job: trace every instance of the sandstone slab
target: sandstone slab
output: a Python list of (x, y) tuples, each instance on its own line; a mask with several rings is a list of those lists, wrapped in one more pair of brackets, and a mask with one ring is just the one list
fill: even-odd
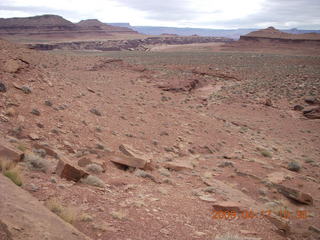
[(305, 193), (299, 190), (289, 187), (283, 185), (277, 184), (276, 187), (280, 193), (287, 197), (296, 201), (304, 204), (311, 205), (313, 204), (313, 199), (311, 195), (307, 193)]
[(64, 178), (68, 180), (78, 182), (80, 179), (85, 177), (89, 175), (90, 174), (76, 166), (65, 160), (62, 160), (60, 159), (57, 165), (56, 170), (57, 175), (58, 175), (62, 178)]
[(15, 149), (8, 144), (2, 140), (0, 140), (0, 157), (3, 158), (18, 162), (23, 160), (24, 154), (21, 150)]
[(139, 168), (143, 169), (146, 165), (146, 160), (139, 158), (131, 157), (114, 153), (111, 153), (107, 154), (106, 158), (112, 162), (115, 163), (126, 166), (130, 167)]

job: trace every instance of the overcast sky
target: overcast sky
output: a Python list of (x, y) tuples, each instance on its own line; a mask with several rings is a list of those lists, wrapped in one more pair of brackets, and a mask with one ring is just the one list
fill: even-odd
[(55, 14), (60, 15), (73, 22), (77, 22), (83, 19), (94, 18), (98, 19), (103, 22), (128, 22), (132, 25), (139, 26), (162, 26), (185, 27), (218, 28), (223, 28), (227, 29), (236, 28), (264, 28), (270, 26), (283, 29), (294, 28), (313, 29), (320, 29), (320, 0), (0, 0), (0, 18), (21, 17), (45, 14)]

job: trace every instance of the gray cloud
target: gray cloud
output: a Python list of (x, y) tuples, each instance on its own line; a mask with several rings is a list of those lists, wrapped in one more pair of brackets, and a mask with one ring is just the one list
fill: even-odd
[[(193, 26), (231, 28), (252, 28), (263, 27), (268, 25), (272, 25), (278, 28), (289, 28), (296, 27), (308, 29), (320, 29), (320, 0), (265, 0), (260, 11), (242, 18), (227, 20), (223, 20), (215, 18), (219, 12), (217, 10), (202, 12), (201, 11), (190, 7), (189, 3), (195, 0), (172, 0), (168, 1), (164, 0), (113, 0), (125, 7), (145, 12), (146, 16), (144, 25), (148, 25), (148, 20), (152, 20), (153, 23), (158, 21), (163, 23), (167, 22), (176, 23), (176, 26), (189, 24)], [(53, 14), (58, 14), (70, 19), (96, 18), (92, 12), (87, 13), (62, 9), (58, 6), (54, 9), (43, 7), (29, 7), (27, 2), (22, 6), (12, 6), (9, 0), (1, 0), (0, 5), (0, 10), (13, 11), (21, 11), (32, 15), (36, 15), (48, 13)], [(202, 15), (212, 15), (212, 19), (204, 21), (200, 20)], [(127, 16), (123, 16), (123, 22), (127, 21)], [(89, 0), (87, 4), (91, 4)]]

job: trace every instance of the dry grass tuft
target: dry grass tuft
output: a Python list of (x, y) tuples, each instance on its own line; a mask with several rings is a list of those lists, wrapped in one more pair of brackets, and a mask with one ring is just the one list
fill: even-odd
[(87, 176), (86, 178), (82, 179), (81, 178), (81, 182), (92, 186), (103, 188), (105, 187), (105, 183), (99, 178), (95, 176), (91, 175)]
[(22, 186), (23, 182), (22, 181), (21, 172), (17, 164), (11, 161), (3, 159), (0, 159), (0, 170), (4, 176), (5, 176), (18, 186)]
[(77, 220), (77, 212), (74, 208), (68, 207), (63, 206), (57, 199), (53, 198), (53, 199), (48, 200), (45, 205), (51, 211), (60, 217), (60, 218), (69, 223), (72, 224)]
[(33, 153), (29, 153), (25, 154), (24, 160), (26, 163), (29, 169), (36, 171), (38, 171), (47, 172), (49, 165), (47, 161), (43, 158)]

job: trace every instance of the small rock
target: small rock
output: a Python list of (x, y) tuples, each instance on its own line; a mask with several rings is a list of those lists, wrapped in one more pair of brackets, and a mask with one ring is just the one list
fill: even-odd
[(304, 107), (300, 105), (296, 105), (292, 108), (296, 111), (301, 111), (305, 108)]
[(273, 106), (273, 104), (270, 98), (269, 98), (265, 100), (265, 105), (268, 106)]
[(98, 116), (102, 116), (101, 112), (94, 108), (93, 108), (89, 110), (91, 111), (90, 112)]
[(57, 181), (55, 177), (50, 177), (50, 182), (53, 183), (57, 183)]
[(39, 140), (40, 138), (37, 134), (33, 133), (31, 133), (28, 135), (31, 140)]
[(0, 82), (0, 92), (6, 92), (7, 90), (5, 85), (3, 84), (5, 83)]
[(315, 107), (305, 108), (303, 112), (303, 115), (308, 118), (311, 119), (320, 119), (320, 107), (318, 106)]
[(214, 198), (210, 196), (206, 195), (200, 195), (199, 198), (200, 199), (203, 201), (208, 202), (215, 202), (218, 201)]
[(312, 96), (309, 96), (304, 99), (306, 103), (311, 104), (319, 104), (320, 102), (316, 97)]
[(176, 171), (188, 170), (192, 170), (193, 169), (193, 165), (192, 164), (188, 162), (177, 161), (175, 162), (170, 162), (164, 163), (163, 167), (169, 169)]
[(288, 170), (296, 172), (299, 172), (301, 168), (301, 167), (300, 163), (296, 161), (293, 161), (289, 163), (287, 169), (288, 167)]
[(227, 167), (234, 167), (234, 166), (233, 162), (229, 161), (225, 161), (220, 163), (219, 162), (218, 167), (222, 168)]
[(34, 114), (32, 115), (40, 116), (40, 111), (36, 109), (32, 109), (31, 113)]
[(214, 204), (213, 203), (213, 207), (215, 210), (226, 211), (233, 211), (240, 212), (241, 207), (238, 203), (229, 201), (220, 201), (222, 202), (218, 202)]
[(310, 227), (309, 225), (309, 230), (310, 230), (316, 233), (320, 234), (320, 229), (316, 227), (311, 225)]
[(169, 170), (165, 168), (159, 168), (158, 170), (160, 174), (164, 176), (169, 177), (171, 176), (171, 174)]
[(31, 89), (25, 86), (23, 86), (19, 89), (22, 91), (26, 94), (30, 94), (32, 92)]
[(54, 104), (49, 100), (46, 100), (45, 103), (45, 105), (50, 107)]

